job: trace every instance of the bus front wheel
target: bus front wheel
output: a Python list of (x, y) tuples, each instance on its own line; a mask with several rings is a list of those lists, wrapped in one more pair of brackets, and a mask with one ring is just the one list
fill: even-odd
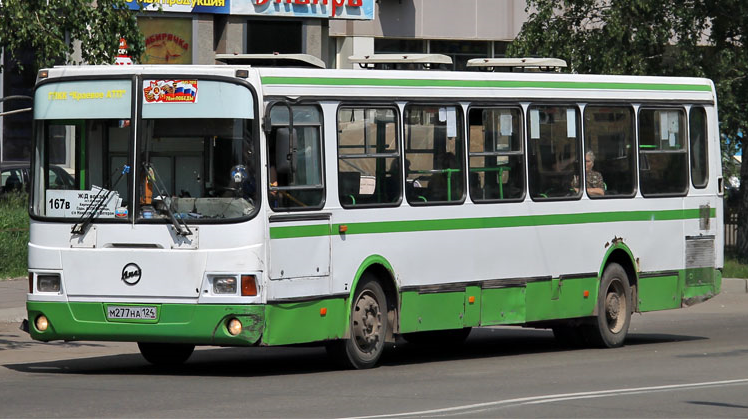
[(328, 353), (337, 361), (342, 362), (344, 366), (360, 369), (370, 368), (375, 366), (382, 354), (384, 347), (388, 324), (387, 319), (387, 303), (384, 291), (373, 275), (365, 274), (355, 294), (351, 308), (349, 329), (351, 338), (330, 342), (327, 346)]
[(623, 267), (616, 263), (612, 263), (604, 269), (601, 281), (597, 305), (597, 315), (592, 325), (588, 325), (586, 336), (591, 343), (597, 346), (614, 348), (622, 346), (627, 335), (630, 323), (632, 307), (631, 289), (629, 285), (628, 275)]
[(194, 351), (195, 345), (185, 344), (161, 343), (138, 342), (139, 349), (143, 357), (152, 364), (157, 365), (178, 365), (186, 362)]

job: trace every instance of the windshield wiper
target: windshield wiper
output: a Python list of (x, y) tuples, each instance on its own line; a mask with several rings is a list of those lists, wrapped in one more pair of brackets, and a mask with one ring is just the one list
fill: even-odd
[(193, 235), (187, 224), (181, 217), (177, 218), (174, 213), (171, 207), (173, 199), (167, 197), (166, 190), (157, 172), (153, 166), (148, 162), (143, 162), (143, 165), (148, 182), (149, 180), (155, 186), (157, 194), (161, 199), (162, 206), (165, 210), (177, 234), (183, 236)]
[[(78, 221), (74, 224), (70, 232), (75, 235), (84, 235), (93, 220), (101, 212), (98, 212), (102, 205), (109, 200), (110, 196), (124, 175), (130, 173), (130, 166), (125, 164), (120, 174), (106, 194), (103, 199), (99, 200), (98, 199), (101, 194), (105, 189), (101, 187), (93, 199), (85, 209)], [(87, 216), (88, 211), (91, 210), (90, 214)]]

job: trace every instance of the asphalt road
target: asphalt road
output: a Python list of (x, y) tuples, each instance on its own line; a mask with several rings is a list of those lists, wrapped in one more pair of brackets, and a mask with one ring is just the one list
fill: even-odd
[(179, 368), (164, 369), (151, 366), (140, 357), (135, 344), (90, 342), (36, 343), (18, 329), (18, 323), (0, 323), (0, 417), (96, 416), (125, 417), (343, 417), (388, 415), (396, 417), (443, 416), (472, 417), (748, 417), (748, 293), (728, 291), (703, 304), (679, 310), (634, 315), (627, 346), (617, 349), (564, 349), (556, 345), (550, 331), (514, 328), (475, 329), (464, 346), (449, 349), (425, 348), (402, 343), (390, 346), (379, 368), (363, 371), (338, 370), (320, 348), (199, 348), (186, 365)]

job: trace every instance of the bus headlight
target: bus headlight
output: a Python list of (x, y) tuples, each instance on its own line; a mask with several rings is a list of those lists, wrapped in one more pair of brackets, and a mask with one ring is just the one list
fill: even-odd
[(227, 325), (227, 329), (230, 334), (234, 336), (238, 335), (242, 330), (243, 326), (241, 322), (241, 321), (236, 318), (232, 318), (228, 323)]
[(37, 276), (37, 291), (42, 292), (50, 292), (59, 293), (61, 289), (60, 280), (60, 275), (41, 274)]
[(35, 323), (36, 329), (42, 332), (46, 331), (49, 325), (48, 319), (44, 315), (40, 315), (36, 318)]
[(213, 280), (213, 294), (237, 294), (237, 279), (234, 277), (214, 277)]

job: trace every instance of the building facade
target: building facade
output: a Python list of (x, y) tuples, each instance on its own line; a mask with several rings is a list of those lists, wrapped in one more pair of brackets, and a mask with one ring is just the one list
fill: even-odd
[[(352, 55), (366, 55), (374, 53), (438, 53), (452, 56), (454, 69), (463, 69), (467, 60), (471, 58), (503, 56), (509, 42), (515, 38), (527, 16), (525, 0), (146, 0), (147, 6), (139, 12), (138, 21), (146, 41), (146, 53), (141, 57), (133, 57), (136, 62), (147, 64), (216, 64), (215, 55), (225, 53), (306, 53), (321, 59), (328, 68), (358, 68), (347, 59)], [(29, 159), (31, 114), (0, 118), (2, 137), (0, 144), (0, 161)], [(35, 74), (15, 77), (7, 71), (3, 74), (0, 90), (6, 96), (12, 94), (31, 94)], [(138, 9), (137, 3), (133, 0), (129, 7)]]

